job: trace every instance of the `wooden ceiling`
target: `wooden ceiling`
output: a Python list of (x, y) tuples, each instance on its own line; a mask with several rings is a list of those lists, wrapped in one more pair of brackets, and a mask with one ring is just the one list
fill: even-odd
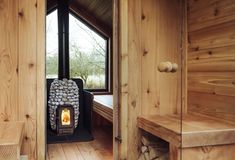
[[(107, 33), (110, 33), (112, 30), (112, 0), (70, 0), (70, 5), (71, 9), (77, 13), (84, 19), (93, 25), (102, 30), (107, 30)], [(47, 0), (47, 7), (48, 11), (56, 7), (57, 3), (57, 0)]]

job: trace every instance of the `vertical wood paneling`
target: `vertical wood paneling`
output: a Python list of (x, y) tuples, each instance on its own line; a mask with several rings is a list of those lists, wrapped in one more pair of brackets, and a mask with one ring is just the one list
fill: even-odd
[(141, 82), (142, 88), (142, 114), (166, 114), (181, 113), (181, 69), (178, 70), (176, 73), (160, 73), (157, 68), (160, 62), (170, 61), (178, 64), (179, 68), (181, 68), (181, 52), (180, 48), (182, 35), (181, 34), (182, 21), (181, 20), (182, 13), (180, 4), (178, 0), (170, 1), (160, 1), (151, 0), (143, 2), (141, 12), (142, 10), (142, 29), (141, 27), (142, 35), (141, 41), (142, 47), (141, 55), (142, 59), (142, 72), (141, 76), (142, 78)]
[(160, 73), (158, 81), (160, 87), (159, 91), (160, 95), (160, 114), (172, 114), (176, 113), (180, 114), (181, 110), (181, 79), (181, 66), (182, 68), (181, 59), (181, 41), (182, 37), (181, 32), (182, 22), (181, 20), (182, 10), (180, 1), (176, 0), (160, 0), (160, 8), (159, 6), (160, 11), (159, 16), (160, 16), (159, 21), (159, 32), (158, 30), (159, 38), (159, 57), (157, 61), (158, 64), (164, 61), (168, 61), (173, 62), (178, 64), (179, 68), (176, 73)]
[[(121, 104), (121, 134), (122, 142), (120, 146), (120, 159), (138, 159), (140, 140), (140, 131), (137, 126), (137, 116), (145, 114), (166, 114), (181, 113), (181, 37), (182, 39), (181, 30), (181, 15), (181, 3), (177, 0), (147, 0), (149, 1), (141, 0), (134, 1), (128, 0), (122, 0), (120, 3), (120, 49), (121, 57), (120, 74), (121, 92), (120, 96)], [(164, 61), (169, 61), (178, 63), (180, 69), (175, 73), (160, 73), (157, 68), (159, 63)]]
[(37, 0), (37, 62), (37, 91), (36, 95), (37, 101), (37, 125), (36, 123), (37, 131), (37, 160), (41, 160), (45, 159), (46, 145), (46, 130), (45, 132), (46, 126), (46, 117), (45, 119), (46, 111), (46, 88), (45, 69), (45, 65), (46, 67), (45, 60), (45, 34), (45, 30), (46, 26), (45, 25), (46, 11), (45, 6), (46, 8), (46, 1), (44, 0)]
[(37, 98), (36, 100), (37, 92), (36, 93), (37, 85), (37, 73), (36, 64), (37, 52), (36, 25), (36, 0), (20, 0), (19, 3), (19, 106), (20, 110), (19, 119), (25, 121), (25, 133), (23, 141), (23, 149), (22, 147), (23, 154), (29, 155), (29, 159), (36, 159), (36, 112)]
[(120, 34), (120, 60), (119, 64), (120, 68), (120, 131), (121, 129), (120, 135), (122, 139), (122, 142), (119, 146), (119, 156), (120, 160), (123, 160), (127, 159), (128, 149), (128, 144), (127, 146), (128, 138), (128, 89), (128, 58), (128, 9), (128, 0), (120, 0), (120, 6), (119, 10), (120, 16), (120, 30), (119, 28)]
[[(1, 92), (0, 97), (0, 121), (8, 121), (21, 120), (25, 122), (25, 134), (23, 140), (22, 154), (28, 154), (29, 159), (44, 159), (45, 153), (45, 130), (44, 126), (45, 110), (44, 98), (45, 94), (44, 70), (45, 64), (45, 32), (44, 34), (45, 26), (45, 1), (43, 0), (36, 4), (36, 0), (23, 0), (19, 1), (11, 0), (1, 0), (0, 3), (0, 75), (0, 88)], [(36, 146), (37, 141), (38, 143), (38, 150)], [(35, 122), (38, 117), (38, 123)], [(37, 105), (41, 107), (37, 109)], [(36, 151), (38, 151), (38, 157), (37, 156)], [(36, 132), (37, 126), (38, 124), (38, 129)], [(37, 11), (37, 5), (39, 9)], [(36, 136), (37, 132), (38, 130), (38, 135)]]
[(17, 55), (18, 49), (18, 1), (10, 0), (1, 0), (0, 3), (0, 121), (18, 120), (18, 110), (19, 112), (18, 103), (18, 53)]
[(137, 159), (138, 157), (138, 147), (140, 140), (140, 133), (138, 132), (137, 121), (137, 116), (139, 116), (141, 111), (141, 79), (142, 81), (141, 73), (141, 54), (142, 56), (141, 47), (141, 0), (136, 0), (138, 1), (128, 1), (128, 114), (128, 146), (136, 146), (132, 148), (129, 147), (128, 152), (127, 159)]
[(159, 1), (154, 0), (150, 0), (148, 1), (147, 1), (142, 4), (141, 17), (141, 56), (141, 63), (142, 67), (141, 72), (142, 77), (141, 86), (142, 102), (141, 106), (142, 114), (146, 115), (151, 114), (160, 113), (160, 109), (159, 105), (160, 101), (159, 88), (158, 78), (159, 74), (157, 70), (157, 60), (159, 57), (159, 35), (157, 34), (159, 30), (159, 23), (158, 25), (159, 17)]

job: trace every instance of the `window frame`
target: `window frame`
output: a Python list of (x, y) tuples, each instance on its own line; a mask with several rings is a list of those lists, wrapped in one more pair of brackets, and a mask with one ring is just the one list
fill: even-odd
[[(91, 92), (96, 95), (101, 94), (112, 94), (112, 54), (111, 47), (112, 41), (111, 43), (112, 37), (109, 35), (108, 35), (100, 30), (95, 26), (88, 22), (89, 21), (81, 17), (77, 12), (70, 8), (69, 9), (69, 13), (85, 25), (90, 29), (100, 36), (104, 39), (105, 39), (106, 43), (106, 48), (105, 65), (105, 88), (103, 89), (84, 89)], [(48, 15), (57, 9), (57, 6), (55, 6), (47, 12), (47, 16)], [(76, 79), (78, 78), (69, 77), (72, 79)]]
[[(86, 90), (94, 93), (95, 94), (111, 93), (110, 87), (111, 89), (110, 80), (110, 73), (111, 69), (110, 60), (110, 53), (111, 55), (110, 48), (110, 39), (112, 39), (105, 34), (100, 31), (95, 27), (93, 26), (88, 22), (80, 16), (74, 11), (70, 8), (69, 11), (69, 13), (73, 16), (90, 29), (100, 36), (104, 39), (105, 39), (106, 43), (106, 48), (105, 65), (105, 88), (103, 89), (86, 89)], [(75, 79), (77, 78), (69, 77)]]

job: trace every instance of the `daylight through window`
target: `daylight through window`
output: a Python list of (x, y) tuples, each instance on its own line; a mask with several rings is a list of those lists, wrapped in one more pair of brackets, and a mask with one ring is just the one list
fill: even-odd
[(58, 25), (57, 14), (57, 10), (55, 10), (47, 16), (46, 21), (46, 78), (58, 78)]
[[(99, 33), (92, 27), (87, 25), (81, 20), (77, 17), (72, 14), (69, 14), (69, 52), (70, 56), (69, 60), (70, 68), (70, 78), (81, 78), (84, 82), (84, 88), (89, 89), (95, 91), (108, 91), (108, 44), (108, 38)], [(46, 63), (46, 78), (58, 78), (58, 30), (57, 9), (47, 16), (46, 31), (46, 46), (47, 50)]]
[(69, 35), (70, 43), (69, 41), (70, 55), (70, 76), (73, 78), (79, 78), (83, 79), (84, 83), (84, 88), (89, 89), (106, 89), (106, 81), (107, 77), (106, 76), (107, 44), (107, 40), (96, 32), (95, 32), (77, 18), (70, 14), (69, 19)]

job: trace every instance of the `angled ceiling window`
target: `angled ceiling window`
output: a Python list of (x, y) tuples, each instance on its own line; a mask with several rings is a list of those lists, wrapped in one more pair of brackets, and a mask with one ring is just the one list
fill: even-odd
[(46, 20), (46, 78), (58, 78), (58, 23), (57, 14), (57, 10), (54, 10), (54, 11), (47, 15)]
[[(109, 78), (110, 80), (109, 73), (109, 37), (107, 37), (98, 31), (92, 26), (83, 21), (79, 17), (72, 13), (69, 13), (69, 50), (70, 78), (81, 78), (84, 82), (84, 88), (90, 90), (90, 91), (107, 92), (109, 91)], [(46, 73), (46, 78), (58, 78), (58, 24), (57, 9), (48, 14), (46, 18)]]
[(99, 91), (108, 90), (108, 38), (99, 33), (93, 28), (87, 25), (81, 20), (77, 17), (71, 14), (70, 13), (69, 20), (69, 31), (70, 65), (70, 74), (71, 78), (79, 78), (83, 79), (84, 83), (84, 88)]

